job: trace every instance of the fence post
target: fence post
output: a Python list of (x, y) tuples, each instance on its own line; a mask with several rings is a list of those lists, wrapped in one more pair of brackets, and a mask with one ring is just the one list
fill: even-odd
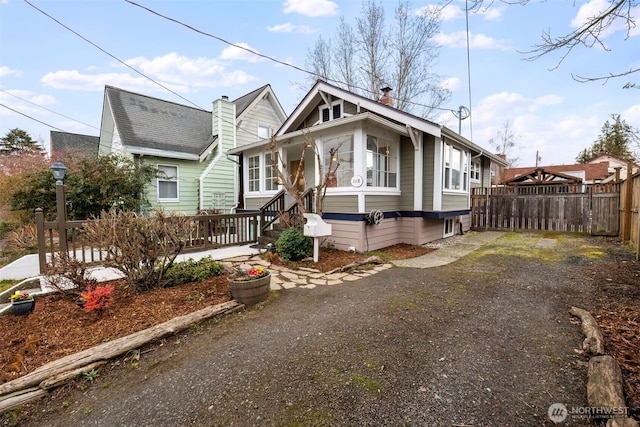
[(625, 198), (623, 222), (623, 244), (629, 241), (631, 237), (631, 223), (632, 207), (633, 181), (633, 162), (629, 161), (627, 165), (627, 172), (625, 192)]
[(56, 191), (57, 213), (58, 228), (59, 248), (60, 253), (68, 254), (67, 241), (66, 214), (66, 204), (65, 185), (61, 183), (56, 185)]
[(42, 275), (46, 268), (46, 247), (45, 243), (44, 222), (44, 218), (43, 211), (40, 207), (35, 210), (35, 216), (37, 235), (38, 252), (39, 262), (39, 273)]

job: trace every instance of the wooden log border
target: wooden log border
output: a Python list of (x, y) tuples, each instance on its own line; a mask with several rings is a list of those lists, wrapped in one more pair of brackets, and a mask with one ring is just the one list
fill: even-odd
[(202, 309), (170, 320), (152, 327), (62, 358), (51, 362), (36, 369), (32, 372), (7, 383), (0, 385), (0, 413), (13, 409), (24, 404), (48, 395), (48, 390), (59, 386), (81, 373), (94, 369), (107, 361), (159, 338), (176, 333), (187, 328), (193, 324), (217, 315), (226, 314), (242, 309), (244, 305), (233, 300), (224, 303)]

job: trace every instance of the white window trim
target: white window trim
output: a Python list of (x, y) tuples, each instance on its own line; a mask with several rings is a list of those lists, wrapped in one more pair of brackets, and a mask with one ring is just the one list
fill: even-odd
[[(443, 238), (451, 237), (455, 235), (455, 217), (447, 217), (449, 218), (444, 218), (443, 225)], [(448, 234), (447, 232), (447, 222), (451, 221), (451, 230)]]
[[(270, 138), (272, 134), (271, 128), (269, 125), (259, 124), (257, 126), (257, 132), (258, 138), (259, 140), (266, 139)], [(263, 137), (260, 136), (260, 129), (266, 129), (267, 132), (267, 136), (263, 138)]]
[[(470, 155), (469, 151), (447, 142), (443, 143), (442, 166), (442, 194), (470, 194), (470, 186), (468, 181), (470, 173), (467, 173), (467, 183), (464, 182), (464, 168), (465, 166), (464, 161), (466, 158), (467, 168), (467, 172), (469, 169), (469, 163)], [(460, 152), (460, 189), (453, 189), (444, 187), (448, 184), (445, 180), (445, 175), (446, 161), (444, 158), (445, 154), (449, 151), (448, 147), (454, 148)], [(450, 172), (449, 182), (453, 176)]]
[[(473, 160), (473, 158), (470, 162), (470, 181), (473, 182), (481, 182), (482, 174), (481, 161), (479, 160)], [(478, 174), (478, 178), (474, 178), (474, 174)]]
[[(158, 170), (161, 166), (175, 168), (176, 170), (176, 175), (175, 180), (169, 179), (164, 179), (160, 177), (157, 178), (156, 195), (158, 203), (173, 202), (179, 202), (180, 198), (180, 194), (179, 175), (180, 177), (179, 165), (165, 164), (156, 164)], [(177, 198), (160, 198), (160, 181), (165, 182), (176, 182), (176, 192)]]
[[(246, 187), (245, 192), (247, 196), (256, 196), (260, 194), (275, 194), (281, 189), (282, 185), (278, 184), (274, 190), (266, 190), (266, 171), (267, 167), (266, 160), (266, 154), (271, 154), (271, 152), (267, 153), (261, 152), (260, 153), (250, 154), (245, 157), (245, 179)], [(258, 190), (249, 191), (249, 158), (253, 157), (259, 157), (258, 180)], [(274, 176), (277, 178), (277, 171)]]
[[(365, 175), (365, 181), (363, 185), (370, 189), (383, 190), (381, 191), (386, 192), (385, 190), (400, 190), (400, 156), (400, 141), (392, 140), (381, 137), (379, 137), (374, 134), (369, 134), (365, 136), (365, 155), (364, 166), (365, 174), (367, 173), (367, 158), (366, 158), (368, 150), (368, 137), (375, 138), (376, 142), (377, 143), (381, 141), (386, 141), (394, 145), (395, 151), (395, 186), (368, 186), (366, 181), (368, 177)], [(388, 174), (392, 172), (385, 171)]]
[(325, 123), (327, 122), (323, 122), (323, 117), (322, 113), (324, 109), (329, 109), (329, 118), (328, 122), (335, 120), (333, 117), (333, 107), (336, 105), (340, 105), (341, 115), (339, 118), (345, 117), (344, 108), (344, 102), (342, 99), (334, 101), (329, 105), (325, 104), (318, 106), (318, 120), (317, 124)]

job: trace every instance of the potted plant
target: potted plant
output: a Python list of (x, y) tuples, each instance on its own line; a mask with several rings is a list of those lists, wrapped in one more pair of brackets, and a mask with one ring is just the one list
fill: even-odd
[(35, 305), (35, 301), (33, 297), (27, 293), (17, 291), (9, 298), (11, 299), (13, 314), (25, 314), (30, 312), (34, 310)]
[(256, 267), (246, 271), (238, 270), (236, 273), (227, 277), (232, 297), (241, 303), (248, 305), (252, 305), (267, 299), (270, 289), (271, 272), (262, 267)]

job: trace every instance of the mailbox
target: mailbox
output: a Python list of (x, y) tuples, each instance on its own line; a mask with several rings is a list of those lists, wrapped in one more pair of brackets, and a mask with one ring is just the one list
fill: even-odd
[(332, 225), (323, 221), (320, 215), (312, 213), (304, 213), (303, 215), (307, 221), (304, 226), (303, 233), (305, 236), (314, 237), (330, 236), (332, 232)]

